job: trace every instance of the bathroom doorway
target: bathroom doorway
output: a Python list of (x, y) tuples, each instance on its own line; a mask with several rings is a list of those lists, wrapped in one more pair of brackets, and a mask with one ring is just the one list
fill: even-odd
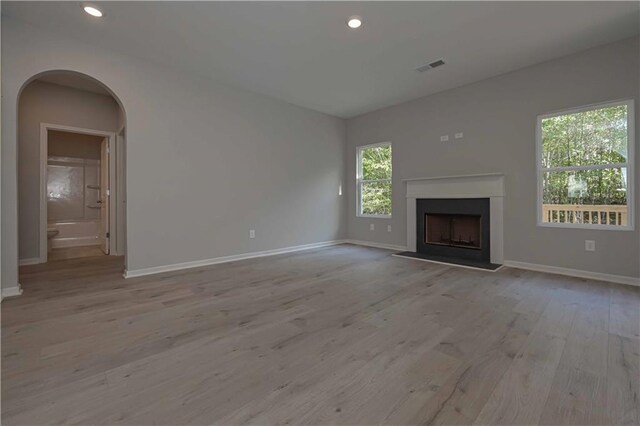
[(42, 261), (50, 261), (84, 257), (92, 257), (110, 254), (113, 241), (110, 237), (111, 231), (110, 197), (115, 194), (114, 186), (115, 168), (110, 158), (111, 146), (115, 141), (115, 133), (42, 123), (42, 154), (46, 153), (46, 168), (41, 171), (46, 178), (46, 188), (42, 188), (45, 198), (41, 202), (46, 211), (41, 217), (46, 219), (46, 249), (41, 250), (47, 257)]
[(126, 124), (125, 113), (119, 101), (106, 86), (89, 76), (71, 71), (47, 71), (26, 82), (18, 98), (18, 238), (19, 264), (23, 266), (77, 258), (102, 258), (106, 256), (123, 256), (126, 252), (125, 226), (126, 218), (125, 192)]

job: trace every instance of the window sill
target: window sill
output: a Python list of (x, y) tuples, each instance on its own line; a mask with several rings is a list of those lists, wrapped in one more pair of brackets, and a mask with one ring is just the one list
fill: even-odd
[(574, 224), (556, 223), (538, 222), (536, 226), (540, 227), (562, 229), (577, 229), (581, 230), (618, 231), (635, 231), (633, 226), (602, 225), (594, 224), (593, 225), (587, 224)]
[(390, 215), (377, 215), (361, 214), (357, 214), (356, 217), (361, 218), (371, 218), (386, 219), (390, 219), (393, 217)]

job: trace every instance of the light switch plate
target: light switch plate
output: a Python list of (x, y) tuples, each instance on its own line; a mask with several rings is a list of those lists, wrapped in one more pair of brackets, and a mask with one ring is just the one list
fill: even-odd
[(456, 138), (454, 139), (459, 139), (463, 138), (464, 134), (461, 132), (459, 133), (455, 133), (454, 137)]
[(391, 232), (392, 229), (390, 224), (389, 226), (388, 224), (387, 228), (387, 232)]
[(372, 222), (370, 225), (370, 230), (373, 231), (375, 230), (375, 226)]
[(249, 237), (250, 239), (254, 239), (255, 237), (255, 229), (254, 231), (253, 229), (249, 231)]
[(440, 141), (443, 142), (447, 141), (449, 140), (449, 136), (448, 135), (444, 135), (440, 137)]

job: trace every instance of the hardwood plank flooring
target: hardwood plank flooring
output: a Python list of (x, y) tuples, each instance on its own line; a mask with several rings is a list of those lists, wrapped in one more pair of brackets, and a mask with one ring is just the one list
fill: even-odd
[(122, 259), (107, 256), (66, 260), (20, 268), (23, 296), (2, 301), (2, 424), (175, 424), (420, 424), (443, 425), (488, 424), (529, 425), (639, 424), (640, 326), (640, 288), (506, 268), (490, 273), (395, 257), (388, 250), (342, 245), (319, 249), (126, 280), (122, 279)]

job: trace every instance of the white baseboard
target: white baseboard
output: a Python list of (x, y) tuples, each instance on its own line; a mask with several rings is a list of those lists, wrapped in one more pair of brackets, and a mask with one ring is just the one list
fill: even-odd
[(27, 258), (23, 259), (19, 259), (19, 264), (20, 266), (31, 265), (42, 263), (43, 263), (40, 258)]
[(180, 270), (231, 262), (249, 259), (276, 255), (330, 246), (344, 243), (344, 240), (335, 240), (331, 241), (294, 246), (277, 249), (233, 255), (201, 260), (160, 266), (133, 270), (125, 270), (124, 275), (125, 278), (131, 278)]
[(529, 263), (509, 260), (505, 260), (504, 265), (509, 267), (556, 274), (576, 277), (609, 282), (636, 286), (640, 286), (640, 278), (594, 272), (567, 268)]
[(406, 246), (395, 245), (361, 240), (354, 240), (348, 239), (343, 241), (345, 243), (364, 246), (372, 247), (391, 250), (400, 251), (408, 251)]
[(13, 297), (18, 296), (22, 294), (22, 290), (19, 284), (16, 286), (1, 289), (1, 293), (0, 300), (2, 300), (9, 297)]

